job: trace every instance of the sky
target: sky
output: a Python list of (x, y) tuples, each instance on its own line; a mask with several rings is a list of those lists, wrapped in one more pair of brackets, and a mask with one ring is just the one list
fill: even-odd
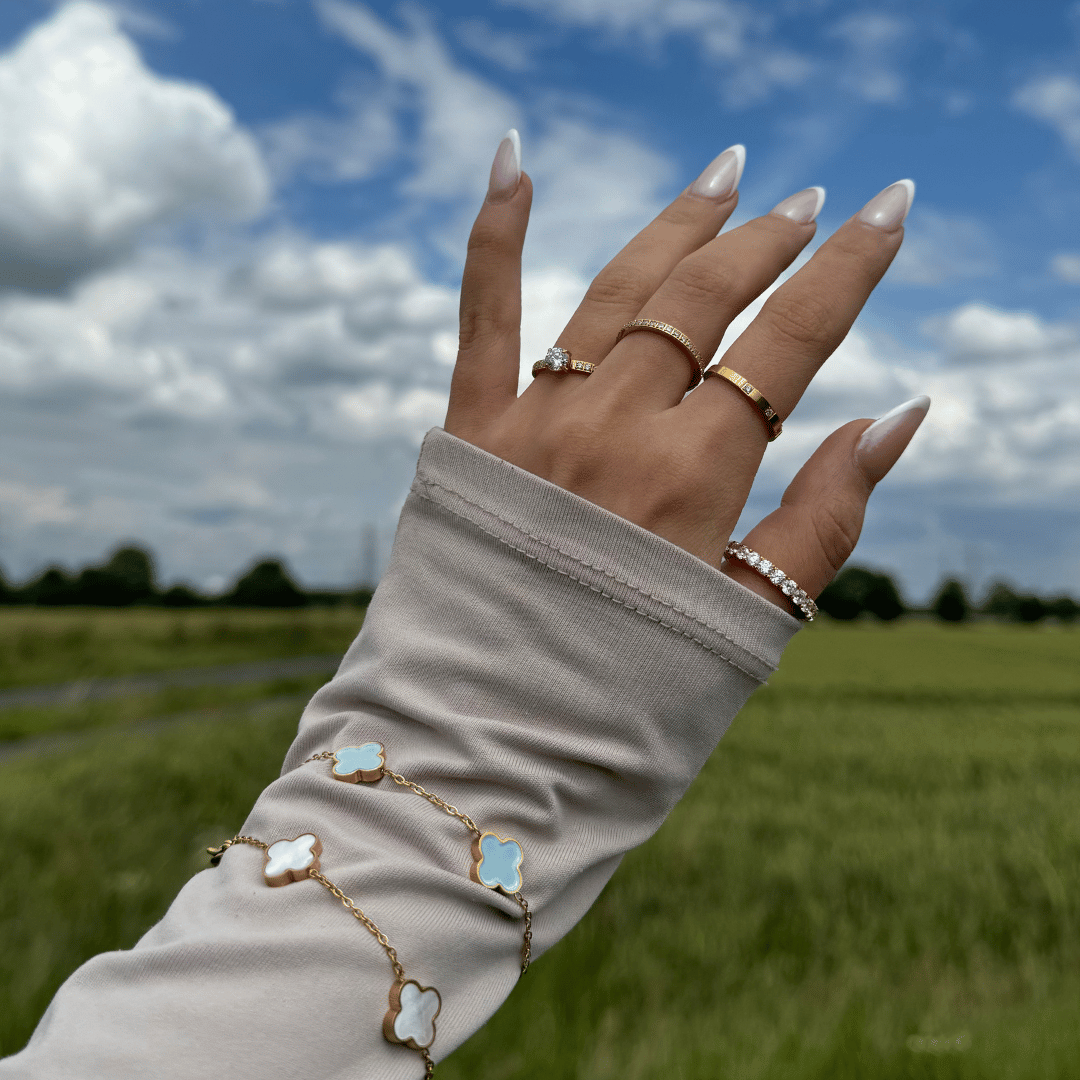
[[(134, 539), (154, 550), (162, 579), (218, 590), (256, 557), (281, 556), (306, 585), (350, 585), (384, 563), (424, 432), (443, 421), (455, 348), (457, 295), (466, 238), (500, 137), (515, 125), (536, 193), (525, 257), (522, 372), (554, 341), (593, 273), (719, 152), (737, 141), (748, 147), (736, 225), (810, 184), (828, 188), (816, 244), (889, 182), (911, 176), (919, 186), (901, 254), (768, 453), (736, 536), (774, 507), (786, 483), (826, 433), (855, 416), (873, 417), (921, 392), (935, 403), (909, 451), (874, 495), (854, 562), (893, 572), (910, 600), (924, 600), (946, 574), (961, 577), (977, 595), (996, 579), (1046, 595), (1080, 591), (1080, 7), (1078, 2), (773, 0), (480, 0), (474, 3), (362, 3), (355, 0), (5, 0), (0, 6), (0, 569), (17, 581), (51, 564), (81, 566)], [(728, 332), (731, 341), (759, 307), (755, 304)]]

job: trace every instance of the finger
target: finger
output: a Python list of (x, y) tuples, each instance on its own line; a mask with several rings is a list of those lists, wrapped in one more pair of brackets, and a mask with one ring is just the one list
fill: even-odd
[[(726, 353), (722, 362), (756, 386), (784, 420), (788, 417), (818, 369), (844, 339), (869, 296), (891, 263), (903, 240), (903, 224), (914, 196), (914, 182), (905, 179), (883, 190), (818, 249), (809, 262), (771, 295), (756, 318)], [(734, 386), (722, 379), (708, 379), (685, 404), (688, 423), (699, 422), (730, 444), (730, 435), (753, 432), (758, 453), (765, 445), (766, 427)]]
[(635, 237), (600, 271), (555, 344), (572, 352), (574, 358), (598, 364), (610, 350), (621, 327), (633, 318), (681, 259), (714, 238), (738, 204), (738, 186), (745, 162), (745, 147), (738, 143), (721, 153), (681, 195)]
[(522, 173), (519, 135), (513, 128), (499, 145), (491, 170), (488, 194), (471, 232), (462, 283), (458, 355), (452, 380), (445, 430), (464, 438), (497, 416), (516, 399), (520, 351), (521, 291), (521, 254), (531, 207), (532, 187), (528, 177)]
[[(874, 422), (852, 421), (827, 438), (796, 476), (782, 498), (781, 506), (757, 525), (743, 542), (789, 576), (811, 597), (817, 597), (851, 555), (861, 531), (867, 501), (874, 488), (898, 460), (927, 414), (931, 399), (923, 396), (907, 401)], [(724, 572), (761, 595), (790, 610), (790, 601), (773, 583), (738, 560), (727, 559), (723, 566)]]
[[(773, 211), (715, 239), (681, 260), (635, 317), (657, 320), (672, 325), (690, 338), (704, 357), (713, 354), (731, 320), (774, 281), (815, 235), (814, 221), (825, 200), (824, 188), (810, 188), (783, 201)], [(680, 401), (697, 366), (671, 339), (651, 333), (636, 332), (623, 339), (612, 352), (607, 384), (618, 387), (628, 397), (640, 398), (649, 408), (664, 409)]]

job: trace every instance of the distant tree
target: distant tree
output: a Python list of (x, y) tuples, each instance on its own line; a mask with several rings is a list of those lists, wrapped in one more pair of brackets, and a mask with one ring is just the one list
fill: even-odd
[(1051, 600), (1048, 605), (1048, 613), (1063, 622), (1072, 623), (1080, 614), (1080, 604), (1067, 595)]
[(279, 560), (266, 560), (259, 563), (238, 580), (233, 589), (221, 599), (223, 603), (239, 606), (281, 608), (305, 606), (308, 597), (295, 584)]
[(5, 575), (0, 568), (0, 605), (15, 603), (16, 590), (9, 585)]
[(94, 606), (125, 607), (135, 603), (152, 599), (156, 593), (154, 566), (151, 555), (143, 549), (135, 546), (128, 546), (117, 549), (103, 566), (86, 568), (78, 576), (73, 600), (68, 602)]
[(1003, 582), (996, 582), (992, 586), (982, 607), (983, 613), (1002, 618), (1013, 620), (1018, 619), (1018, 610), (1020, 599), (1011, 587)]
[(905, 611), (898, 589), (889, 575), (857, 567), (849, 567), (841, 572), (817, 599), (817, 605), (831, 617), (842, 620), (853, 620), (866, 611), (885, 621), (895, 619)]
[(63, 569), (51, 566), (38, 577), (19, 590), (19, 602), (44, 606), (58, 606), (76, 603), (78, 592), (76, 581)]
[(1031, 623), (1038, 622), (1046, 618), (1049, 613), (1046, 603), (1039, 597), (1032, 595), (1026, 595), (1018, 598), (1016, 617), (1020, 622)]
[(186, 585), (176, 583), (160, 595), (159, 601), (163, 606), (175, 608), (193, 607), (202, 605), (208, 602), (204, 597)]
[(971, 607), (962, 584), (955, 579), (947, 579), (942, 585), (934, 601), (931, 609), (938, 618), (950, 622), (960, 622), (965, 620), (970, 616)]

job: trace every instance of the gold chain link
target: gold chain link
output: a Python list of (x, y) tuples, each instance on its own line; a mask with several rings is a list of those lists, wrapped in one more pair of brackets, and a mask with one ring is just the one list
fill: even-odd
[(532, 913), (525, 898), (520, 891), (511, 895), (523, 910), (525, 926), (523, 938), (521, 971), (522, 975), (528, 970), (531, 960), (532, 922)]
[(386, 953), (396, 976), (400, 980), (405, 980), (405, 972), (398, 959), (396, 951), (390, 944), (387, 938), (374, 922), (347, 896), (318, 870), (310, 868), (308, 875), (318, 881), (349, 910), (352, 915), (365, 927), (382, 947)]
[(481, 832), (469, 816), (461, 812), (455, 807), (428, 791), (418, 784), (407, 779), (384, 766), (383, 773), (399, 785), (407, 788), (462, 822), (477, 840), (481, 836)]
[(325, 751), (313, 755), (307, 759), (306, 759), (300, 764), (304, 764), (318, 760), (329, 760), (335, 757), (336, 755), (334, 751)]
[(434, 1076), (435, 1064), (427, 1049), (422, 1049), (420, 1053), (425, 1062), (425, 1080), (427, 1080)]

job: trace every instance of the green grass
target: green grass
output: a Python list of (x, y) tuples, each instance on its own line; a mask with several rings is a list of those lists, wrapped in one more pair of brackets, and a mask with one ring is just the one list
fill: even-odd
[[(744, 710), (688, 795), (652, 842), (631, 853), (595, 907), (565, 941), (540, 960), (491, 1022), (438, 1069), (443, 1080), (664, 1077), (685, 1080), (1072, 1080), (1080, 1060), (1080, 657), (1080, 632), (1044, 628), (952, 627), (912, 621), (893, 626), (813, 627), (796, 637), (780, 673)], [(9, 854), (0, 900), (0, 1053), (20, 1047), (63, 976), (96, 951), (130, 945), (161, 914), (210, 841), (232, 833), (262, 786), (276, 775), (300, 710), (286, 708), (267, 718), (178, 725), (151, 737), (102, 734), (80, 754), (0, 765), (0, 843)], [(931, 1038), (961, 1040), (961, 1052), (927, 1053)]]
[(116, 610), (82, 609), (0, 608), (0, 688), (77, 680), (85, 678), (144, 673), (192, 667), (229, 664), (286, 657), (344, 652), (355, 636), (363, 620), (363, 608), (346, 606), (291, 610), (198, 609), (181, 611), (148, 608)]

